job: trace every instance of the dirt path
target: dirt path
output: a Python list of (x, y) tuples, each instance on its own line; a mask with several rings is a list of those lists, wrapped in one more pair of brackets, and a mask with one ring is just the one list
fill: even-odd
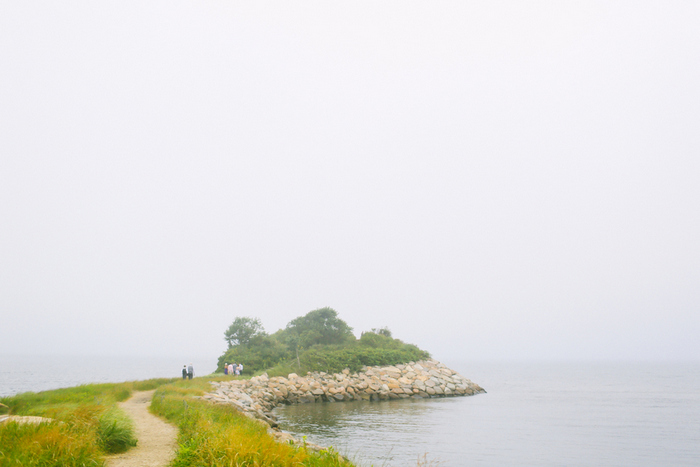
[(152, 414), (148, 410), (154, 391), (135, 392), (132, 397), (119, 405), (132, 419), (134, 423), (135, 433), (138, 440), (137, 446), (125, 453), (109, 456), (107, 462), (107, 467), (160, 467), (167, 466), (174, 456), (176, 447), (177, 429), (173, 426)]

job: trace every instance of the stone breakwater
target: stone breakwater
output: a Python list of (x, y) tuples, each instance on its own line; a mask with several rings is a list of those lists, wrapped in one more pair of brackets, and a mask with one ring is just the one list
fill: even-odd
[(447, 397), (473, 395), (486, 392), (481, 387), (437, 361), (431, 359), (402, 365), (363, 367), (359, 373), (352, 373), (347, 369), (340, 373), (330, 374), (323, 372), (307, 373), (306, 377), (292, 373), (286, 377), (269, 377), (265, 374), (245, 380), (235, 380), (211, 383), (215, 390), (206, 394), (202, 398), (218, 404), (228, 404), (236, 407), (247, 416), (263, 421), (272, 428), (278, 438), (293, 442), (293, 439), (285, 439), (283, 434), (279, 432), (272, 410), (279, 405), (287, 404), (329, 402), (343, 402), (359, 400), (376, 401), (395, 399)]

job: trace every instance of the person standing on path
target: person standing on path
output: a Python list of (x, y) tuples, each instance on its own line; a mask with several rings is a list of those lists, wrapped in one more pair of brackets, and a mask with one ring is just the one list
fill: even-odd
[(191, 362), (187, 368), (187, 373), (188, 379), (192, 379), (194, 375), (194, 372), (192, 363)]
[(183, 365), (182, 374), (182, 378), (183, 380), (187, 378), (188, 374), (188, 372), (186, 366), (187, 365)]

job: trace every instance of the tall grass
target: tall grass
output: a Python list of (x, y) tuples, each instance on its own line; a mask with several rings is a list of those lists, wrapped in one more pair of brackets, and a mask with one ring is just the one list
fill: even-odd
[[(147, 390), (158, 388), (151, 403), (151, 411), (168, 419), (179, 427), (178, 454), (169, 467), (251, 467), (256, 466), (287, 467), (298, 466), (321, 467), (352, 467), (353, 465), (331, 448), (314, 453), (304, 445), (298, 446), (277, 442), (267, 431), (267, 424), (248, 418), (231, 406), (215, 405), (197, 398), (212, 389), (208, 381), (226, 379), (231, 377), (207, 377), (184, 381), (177, 379), (162, 379), (114, 384), (97, 384), (37, 393), (25, 393), (12, 397), (0, 398), (0, 403), (7, 404), (12, 415), (34, 415), (52, 418), (57, 421), (35, 425), (21, 425), (15, 422), (0, 423), (0, 467), (103, 467), (105, 454), (125, 451), (136, 444), (131, 421), (115, 404), (128, 398), (134, 390)], [(422, 458), (417, 465), (433, 466), (438, 464)]]
[(6, 422), (0, 428), (0, 466), (7, 467), (77, 467), (99, 466), (103, 465), (102, 455), (95, 441), (95, 432), (84, 427), (55, 422), (37, 424), (21, 424), (14, 422)]
[(156, 391), (151, 406), (153, 412), (165, 417), (178, 425), (180, 430), (178, 454), (170, 467), (192, 467), (197, 466), (220, 467), (249, 466), (274, 466), (351, 467), (351, 464), (331, 449), (317, 453), (307, 449), (304, 445), (297, 447), (278, 442), (267, 432), (265, 424), (244, 416), (233, 407), (222, 405), (215, 405), (192, 397), (201, 395), (210, 388), (208, 381), (179, 382), (161, 387)]
[(131, 421), (115, 404), (129, 398), (134, 390), (148, 390), (173, 381), (169, 379), (155, 379), (139, 382), (93, 384), (36, 393), (30, 392), (0, 399), (0, 403), (7, 405), (12, 415), (29, 415), (47, 417), (57, 421), (38, 425), (20, 425), (14, 422), (7, 422), (0, 425), (0, 466), (102, 466), (105, 454), (124, 452), (137, 443)]
[(134, 434), (133, 424), (130, 418), (120, 409), (112, 407), (99, 416), (97, 428), (97, 436), (99, 444), (104, 451), (108, 453), (120, 453), (125, 451), (132, 447), (136, 446), (137, 440)]

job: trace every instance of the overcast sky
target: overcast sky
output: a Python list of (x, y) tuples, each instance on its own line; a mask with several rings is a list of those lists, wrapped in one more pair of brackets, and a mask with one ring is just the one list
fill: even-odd
[(219, 356), (226, 349), (222, 333), (237, 316), (259, 317), (269, 333), (313, 309), (332, 306), (356, 333), (387, 325), (398, 338), (429, 350), (437, 359), (700, 359), (700, 2), (463, 2), (195, 2), (106, 2), (1, 2), (0, 17), (0, 354)]

